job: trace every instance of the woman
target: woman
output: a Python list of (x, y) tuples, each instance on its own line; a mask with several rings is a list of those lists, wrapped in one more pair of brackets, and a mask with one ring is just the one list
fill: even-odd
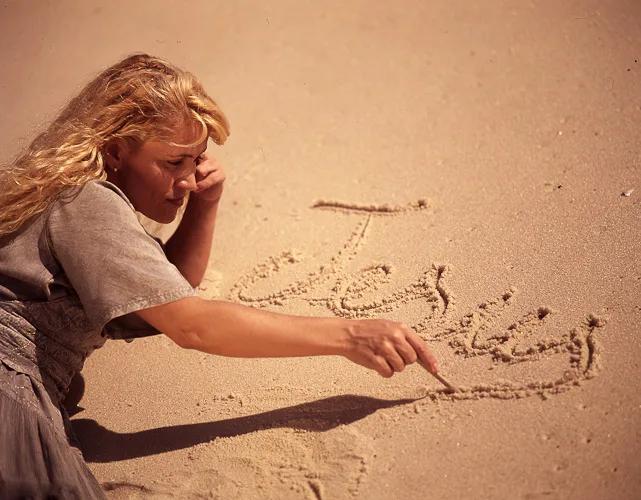
[[(435, 373), (438, 364), (419, 337), (406, 325), (384, 320), (353, 320), (288, 316), (221, 301), (200, 299), (195, 292), (207, 265), (225, 174), (219, 164), (206, 153), (208, 138), (221, 146), (230, 132), (225, 116), (192, 75), (150, 55), (136, 54), (105, 70), (78, 94), (51, 125), (10, 165), (0, 172), (0, 473), (0, 496), (43, 495), (47, 498), (101, 498), (105, 496), (83, 460), (61, 402), (75, 373), (80, 371), (87, 356), (109, 338), (131, 338), (162, 332), (182, 347), (225, 356), (257, 357), (341, 355), (388, 378), (419, 358)], [(185, 202), (187, 206), (179, 226), (164, 248), (143, 230), (134, 211), (162, 223), (172, 222)]]

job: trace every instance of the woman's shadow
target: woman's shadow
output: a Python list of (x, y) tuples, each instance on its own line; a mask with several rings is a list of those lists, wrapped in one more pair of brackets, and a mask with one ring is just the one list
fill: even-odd
[[(170, 426), (130, 433), (120, 433), (109, 430), (92, 419), (76, 419), (71, 422), (86, 461), (103, 463), (153, 455), (170, 451), (187, 448), (222, 437), (232, 437), (272, 428), (288, 428), (316, 432), (328, 431), (342, 424), (349, 424), (362, 419), (378, 410), (411, 403), (417, 399), (386, 400), (356, 395), (341, 395), (251, 415), (222, 420), (201, 423)], [(70, 400), (74, 405), (66, 405), (72, 414), (82, 410), (76, 406), (80, 399), (76, 396)]]

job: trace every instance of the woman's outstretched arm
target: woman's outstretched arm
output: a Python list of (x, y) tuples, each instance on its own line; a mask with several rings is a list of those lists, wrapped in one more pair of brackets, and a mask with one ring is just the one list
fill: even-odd
[(219, 355), (237, 357), (287, 357), (325, 355), (341, 355), (358, 364), (377, 371), (382, 376), (389, 377), (420, 358), (431, 372), (438, 371), (437, 361), (423, 341), (412, 329), (401, 323), (381, 319), (359, 320), (349, 320), (341, 318), (321, 318), (285, 315), (228, 302), (190, 297), (167, 304), (139, 311), (137, 314), (182, 347)]

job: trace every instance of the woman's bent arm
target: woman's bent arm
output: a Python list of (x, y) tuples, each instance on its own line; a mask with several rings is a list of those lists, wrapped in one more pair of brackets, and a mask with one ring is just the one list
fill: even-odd
[(184, 215), (178, 227), (165, 246), (165, 250), (168, 260), (176, 266), (182, 274), (193, 287), (197, 287), (202, 281), (209, 259), (212, 246), (215, 225), (219, 202), (200, 201), (192, 197), (188, 202)]

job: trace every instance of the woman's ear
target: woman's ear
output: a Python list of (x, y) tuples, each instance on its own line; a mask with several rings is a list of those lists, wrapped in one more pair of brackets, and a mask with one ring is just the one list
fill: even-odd
[(129, 150), (125, 140), (121, 138), (115, 138), (115, 139), (108, 140), (103, 149), (105, 154), (105, 160), (107, 168), (115, 172), (124, 167)]

